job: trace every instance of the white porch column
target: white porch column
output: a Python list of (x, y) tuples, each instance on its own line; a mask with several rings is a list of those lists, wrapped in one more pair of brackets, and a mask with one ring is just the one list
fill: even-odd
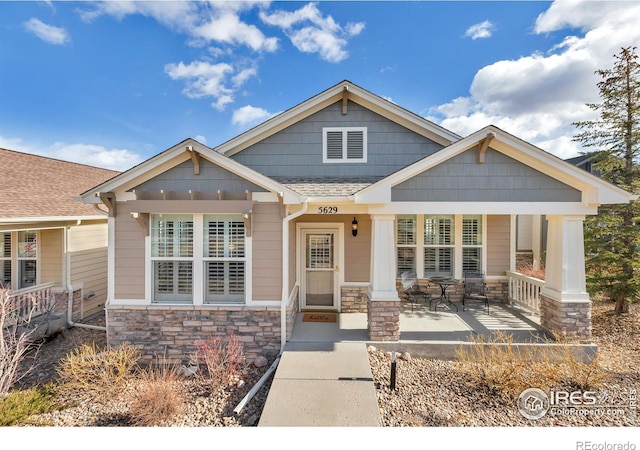
[(371, 341), (397, 341), (400, 337), (399, 321), (400, 311), (400, 302), (396, 286), (396, 261), (395, 238), (395, 216), (386, 214), (372, 215), (372, 236), (371, 240), (370, 281), (368, 289), (367, 315), (369, 336)]
[(550, 331), (558, 333), (564, 337), (571, 339), (589, 340), (591, 336), (591, 303), (586, 288), (583, 228), (584, 216), (572, 216), (552, 215), (547, 217), (548, 225), (545, 285), (541, 292), (541, 325)]
[(370, 265), (370, 282), (368, 292), (370, 300), (399, 300), (396, 284), (396, 265), (395, 242), (395, 215), (372, 215), (372, 222), (371, 258)]

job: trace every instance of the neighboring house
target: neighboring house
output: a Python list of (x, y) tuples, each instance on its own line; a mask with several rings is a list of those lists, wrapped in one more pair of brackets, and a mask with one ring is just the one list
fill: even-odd
[(105, 212), (77, 201), (77, 194), (100, 182), (114, 177), (119, 172), (4, 149), (0, 149), (0, 285), (12, 290), (11, 296), (34, 296), (40, 300), (39, 309), (51, 309), (56, 302), (58, 312), (66, 312), (69, 301), (73, 302), (73, 313), (68, 315), (69, 323), (78, 322), (89, 316), (103, 311), (107, 296), (107, 218)]
[(586, 214), (596, 214), (599, 204), (629, 202), (633, 196), (492, 125), (463, 138), (345, 80), (260, 125), (212, 149), (192, 139), (185, 140), (120, 175), (81, 194), (85, 203), (101, 204), (109, 210), (109, 299), (106, 307), (109, 344), (128, 341), (143, 350), (148, 359), (158, 354), (180, 359), (191, 353), (195, 341), (211, 336), (235, 334), (244, 345), (247, 356), (280, 351), (289, 335), (295, 316), (301, 311), (367, 312), (369, 338), (374, 341), (401, 340), (399, 327), (400, 303), (397, 285), (400, 272), (414, 269), (420, 279), (437, 274), (461, 278), (466, 270), (483, 269), (494, 299), (506, 300), (507, 271), (515, 270), (515, 217), (520, 214), (546, 215), (548, 230), (547, 275), (540, 309), (542, 326), (573, 339), (590, 339), (590, 301), (585, 286), (582, 225)]

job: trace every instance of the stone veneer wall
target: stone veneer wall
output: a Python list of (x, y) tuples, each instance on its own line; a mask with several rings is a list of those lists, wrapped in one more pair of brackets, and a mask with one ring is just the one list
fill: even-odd
[(280, 308), (260, 308), (241, 306), (233, 306), (221, 307), (205, 306), (198, 307), (190, 305), (178, 306), (153, 305), (149, 306), (119, 306), (109, 305), (107, 309), (107, 336), (109, 346), (115, 346), (127, 342), (139, 349), (142, 353), (141, 363), (152, 363), (156, 357), (162, 357), (175, 362), (186, 363), (196, 350), (195, 342), (214, 336), (227, 336), (233, 333), (243, 346), (247, 360), (252, 360), (260, 355), (271, 357), (279, 353), (281, 343)]
[(399, 322), (401, 301), (373, 301), (368, 298), (368, 304), (367, 311), (369, 339), (372, 341), (398, 341), (400, 337), (400, 324)]
[[(82, 288), (77, 288), (73, 290), (72, 313), (71, 320), (74, 322), (80, 322), (83, 318), (83, 292)], [(53, 312), (66, 314), (68, 307), (68, 291), (60, 289), (52, 290), (52, 294), (54, 297), (54, 303)]]
[(366, 286), (341, 286), (341, 313), (366, 313), (368, 308), (367, 307), (368, 297), (367, 293), (368, 289)]
[(591, 312), (591, 301), (577, 302), (561, 302), (542, 295), (540, 303), (540, 325), (547, 331), (553, 334), (557, 334), (561, 337), (573, 342), (577, 341), (584, 342), (590, 342), (592, 337)]

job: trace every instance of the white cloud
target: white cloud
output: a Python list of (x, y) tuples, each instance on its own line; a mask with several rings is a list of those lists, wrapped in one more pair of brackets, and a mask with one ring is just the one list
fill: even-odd
[(361, 33), (365, 27), (364, 23), (347, 23), (344, 27), (339, 25), (331, 16), (323, 16), (315, 4), (310, 3), (293, 12), (279, 11), (269, 14), (263, 11), (260, 14), (262, 21), (267, 24), (279, 27), (286, 33), (295, 47), (299, 50), (306, 53), (318, 53), (322, 59), (334, 63), (342, 61), (348, 57), (348, 53), (345, 49), (348, 39)]
[(206, 145), (207, 140), (205, 136), (201, 135), (197, 135), (194, 139), (199, 142), (205, 145)]
[(537, 33), (545, 33), (567, 28), (583, 30), (579, 35), (568, 36), (560, 45), (512, 60), (501, 60), (480, 69), (476, 74), (472, 83), (469, 96), (458, 98), (430, 110), (429, 118), (459, 134), (465, 136), (489, 124), (493, 124), (542, 148), (562, 157), (574, 156), (581, 150), (570, 138), (578, 133), (573, 122), (593, 118), (593, 113), (584, 103), (600, 101), (596, 83), (601, 79), (594, 74), (595, 70), (612, 67), (614, 61), (613, 57), (620, 49), (640, 40), (640, 29), (637, 25), (637, 19), (640, 15), (640, 4), (636, 2), (559, 1), (554, 3), (538, 17), (534, 28)]
[(63, 45), (69, 43), (71, 39), (68, 31), (64, 28), (48, 25), (36, 18), (31, 18), (31, 19), (23, 23), (25, 30), (33, 34), (45, 42), (56, 45)]
[(100, 145), (78, 143), (72, 144), (67, 144), (59, 141), (49, 145), (41, 145), (25, 142), (22, 138), (8, 137), (0, 135), (0, 147), (11, 150), (59, 159), (113, 170), (124, 171), (138, 164), (143, 161), (143, 157), (136, 152), (126, 149), (109, 149)]
[(279, 113), (270, 113), (262, 108), (249, 105), (236, 109), (233, 113), (232, 118), (232, 123), (235, 125), (245, 126), (258, 124), (278, 114)]
[(480, 23), (475, 24), (468, 28), (465, 33), (465, 37), (469, 37), (474, 40), (481, 38), (488, 38), (492, 36), (492, 33), (495, 29), (495, 27), (490, 21), (486, 20)]
[(233, 101), (233, 96), (234, 90), (226, 85), (228, 76), (234, 72), (233, 66), (225, 63), (212, 64), (205, 61), (197, 61), (187, 64), (181, 62), (177, 64), (166, 64), (165, 71), (173, 80), (184, 80), (186, 83), (183, 93), (190, 98), (212, 97), (216, 100), (212, 104), (216, 109), (221, 110), (229, 103)]

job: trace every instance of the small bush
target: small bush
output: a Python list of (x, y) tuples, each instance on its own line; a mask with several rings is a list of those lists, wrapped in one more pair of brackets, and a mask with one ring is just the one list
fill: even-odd
[(541, 280), (545, 280), (545, 268), (541, 264), (539, 268), (535, 268), (532, 264), (527, 263), (519, 266), (517, 272), (527, 276)]
[(159, 366), (151, 367), (139, 373), (139, 385), (135, 393), (135, 397), (130, 409), (133, 424), (139, 426), (157, 426), (169, 420), (181, 411), (184, 403), (184, 399), (178, 388), (179, 376), (176, 366), (163, 364)]
[(84, 344), (67, 355), (61, 362), (58, 372), (62, 390), (91, 392), (95, 395), (97, 400), (102, 400), (115, 392), (122, 389), (127, 380), (131, 378), (135, 372), (140, 355), (137, 349), (125, 343), (119, 346), (106, 349), (100, 349), (93, 344)]
[(206, 377), (213, 389), (224, 388), (237, 381), (240, 375), (242, 366), (245, 360), (244, 351), (236, 336), (232, 334), (224, 341), (220, 336), (210, 337), (207, 340), (196, 342), (196, 359), (199, 365), (204, 365), (206, 368)]
[(0, 426), (12, 426), (24, 422), (30, 415), (45, 413), (56, 409), (54, 402), (56, 394), (52, 383), (43, 387), (38, 387), (25, 390), (14, 391), (4, 396), (0, 396)]

